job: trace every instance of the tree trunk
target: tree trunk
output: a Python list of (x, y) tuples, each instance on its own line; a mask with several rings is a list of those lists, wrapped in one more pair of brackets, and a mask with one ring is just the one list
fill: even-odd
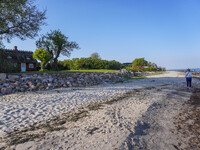
[(41, 71), (43, 71), (44, 67), (44, 63), (42, 61), (41, 63)]
[(53, 62), (52, 69), (55, 71), (59, 70), (58, 69), (57, 63), (57, 59), (54, 59)]

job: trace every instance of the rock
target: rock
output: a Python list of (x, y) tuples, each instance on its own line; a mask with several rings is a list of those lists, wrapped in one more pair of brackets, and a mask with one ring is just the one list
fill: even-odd
[(47, 79), (51, 84), (53, 82), (54, 78), (49, 78)]
[(24, 86), (21, 88), (25, 88), (26, 89), (30, 87), (27, 85), (23, 85)]
[(8, 83), (5, 83), (4, 82), (3, 87), (7, 87), (11, 84)]
[(47, 79), (43, 79), (42, 82), (43, 83), (48, 83), (48, 80)]
[(29, 87), (30, 87), (34, 84), (32, 82), (28, 82)]
[(18, 75), (8, 75), (8, 79), (11, 81), (19, 80), (20, 76)]
[(79, 77), (75, 74), (72, 74), (72, 78), (77, 79)]
[(74, 78), (70, 77), (68, 77), (67, 80), (71, 82), (75, 81), (74, 80)]
[(0, 80), (4, 81), (5, 79), (6, 81), (6, 74), (4, 73), (0, 73)]
[(21, 93), (22, 92), (25, 92), (25, 88), (20, 88)]
[(36, 86), (38, 87), (42, 85), (41, 83), (37, 83)]
[(4, 94), (8, 94), (12, 93), (12, 88), (11, 87), (7, 87), (5, 88), (1, 88), (1, 93)]
[(53, 87), (53, 84), (52, 83), (48, 83), (48, 87)]
[(2, 94), (6, 94), (6, 88), (1, 88), (1, 92)]
[(33, 77), (37, 77), (39, 75), (35, 74), (34, 73)]
[(40, 90), (44, 89), (44, 86), (40, 86), (39, 89)]
[(19, 80), (18, 82), (17, 80), (14, 84), (14, 86), (18, 87), (20, 84)]
[(68, 82), (66, 84), (70, 87), (72, 87), (72, 85), (70, 81), (66, 81)]
[(32, 85), (29, 87), (34, 90), (36, 89), (36, 86)]
[(72, 83), (73, 88), (74, 87), (78, 87), (78, 84), (74, 83)]

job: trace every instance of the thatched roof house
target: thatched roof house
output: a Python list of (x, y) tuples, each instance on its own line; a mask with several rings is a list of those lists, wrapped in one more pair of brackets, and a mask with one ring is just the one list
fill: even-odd
[(15, 46), (13, 50), (5, 49), (0, 49), (3, 50), (3, 58), (10, 62), (15, 64), (19, 66), (18, 70), (23, 72), (28, 71), (32, 71), (37, 70), (36, 63), (37, 65), (37, 59), (36, 61), (33, 57), (33, 52), (29, 51), (22, 51), (17, 49), (17, 46)]

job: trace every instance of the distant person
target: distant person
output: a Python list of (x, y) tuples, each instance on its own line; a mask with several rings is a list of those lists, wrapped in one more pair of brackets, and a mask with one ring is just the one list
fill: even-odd
[(190, 69), (187, 69), (186, 73), (185, 74), (187, 85), (187, 87), (191, 87), (192, 77), (192, 72), (191, 74)]

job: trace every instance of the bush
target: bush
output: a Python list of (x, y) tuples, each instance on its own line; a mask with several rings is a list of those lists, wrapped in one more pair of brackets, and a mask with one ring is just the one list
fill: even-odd
[(61, 70), (70, 70), (71, 60), (66, 60), (62, 61), (58, 61), (58, 69)]
[(73, 70), (90, 69), (107, 69), (118, 70), (122, 68), (122, 64), (121, 63), (114, 60), (112, 61), (102, 60), (97, 58), (93, 58), (89, 57), (91, 58), (74, 58), (71, 60), (69, 60), (59, 61), (58, 64), (60, 70)]

